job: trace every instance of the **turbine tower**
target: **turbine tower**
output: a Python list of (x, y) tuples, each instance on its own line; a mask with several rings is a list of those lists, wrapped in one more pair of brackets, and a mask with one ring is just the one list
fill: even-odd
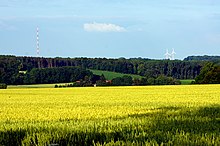
[(171, 55), (171, 60), (175, 60), (175, 55), (176, 53), (175, 52), (173, 47)]
[(167, 48), (165, 55), (165, 59), (168, 60), (169, 60), (171, 55), (168, 51), (168, 50)]

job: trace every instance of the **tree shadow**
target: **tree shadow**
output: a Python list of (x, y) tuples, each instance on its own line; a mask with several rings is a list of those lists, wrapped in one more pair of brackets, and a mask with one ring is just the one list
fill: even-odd
[[(122, 127), (121, 131), (114, 130), (110, 133), (94, 131), (95, 132), (83, 132), (71, 133), (65, 138), (58, 139), (51, 141), (57, 143), (61, 145), (69, 145), (67, 144), (76, 145), (92, 145), (92, 143), (97, 143), (102, 144), (107, 143), (113, 140), (114, 142), (121, 141), (126, 142), (130, 141), (131, 142), (135, 141), (141, 143), (145, 141), (153, 141), (158, 144), (167, 143), (173, 140), (172, 138), (179, 134), (181, 135), (181, 132), (186, 133), (192, 136), (197, 136), (197, 141), (205, 134), (216, 135), (220, 135), (220, 109), (218, 105), (214, 106), (204, 107), (197, 109), (186, 109), (179, 107), (163, 107), (155, 109), (157, 112), (148, 113), (140, 114), (134, 114), (123, 117), (119, 117), (118, 120), (126, 120), (126, 118), (142, 119), (149, 120), (149, 116), (153, 124), (145, 129), (142, 127), (141, 131), (136, 130), (129, 127)], [(145, 135), (140, 135), (136, 137), (133, 137), (132, 133), (141, 133), (143, 132), (148, 133)], [(193, 144), (188, 140), (185, 144)], [(180, 143), (184, 145), (184, 142)]]
[(5, 131), (0, 131), (0, 145), (7, 146), (18, 146), (22, 144), (22, 140), (23, 140), (26, 134), (26, 130), (22, 129), (12, 130), (13, 129)]
[(190, 110), (186, 110), (182, 109), (179, 113), (175, 114), (166, 114), (169, 110), (169, 108), (167, 108), (168, 110), (163, 110), (156, 115), (155, 116), (154, 123), (152, 127), (150, 129), (150, 133), (153, 133), (147, 138), (151, 139), (155, 139), (159, 144), (166, 142), (168, 142), (171, 138), (167, 135), (175, 135), (182, 132), (194, 136), (196, 135), (201, 137), (205, 135), (215, 135), (219, 136), (220, 134), (220, 106), (218, 105), (214, 105), (212, 106), (206, 107), (202, 107), (198, 109)]

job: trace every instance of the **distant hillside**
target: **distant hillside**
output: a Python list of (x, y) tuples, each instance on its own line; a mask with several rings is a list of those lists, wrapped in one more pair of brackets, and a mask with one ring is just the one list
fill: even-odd
[(211, 56), (206, 55), (202, 56), (189, 56), (183, 60), (186, 61), (194, 61), (192, 60), (197, 61), (215, 61), (220, 60), (220, 56)]
[(119, 73), (108, 71), (98, 70), (94, 70), (90, 69), (91, 72), (93, 72), (93, 74), (98, 75), (102, 76), (101, 75), (103, 74), (107, 80), (112, 80), (113, 78), (125, 76), (125, 75), (130, 76), (134, 79), (137, 78), (139, 79), (143, 77), (139, 75), (127, 74)]

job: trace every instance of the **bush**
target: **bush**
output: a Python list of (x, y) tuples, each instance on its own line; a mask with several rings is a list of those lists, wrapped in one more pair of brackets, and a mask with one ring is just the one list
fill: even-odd
[(0, 89), (7, 89), (7, 85), (3, 83), (0, 84)]

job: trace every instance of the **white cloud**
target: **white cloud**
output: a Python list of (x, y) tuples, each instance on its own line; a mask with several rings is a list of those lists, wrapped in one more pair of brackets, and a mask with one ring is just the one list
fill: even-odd
[(88, 23), (84, 24), (84, 30), (90, 32), (125, 32), (126, 30), (125, 28), (114, 24), (101, 23), (97, 23), (93, 22), (95, 23)]

